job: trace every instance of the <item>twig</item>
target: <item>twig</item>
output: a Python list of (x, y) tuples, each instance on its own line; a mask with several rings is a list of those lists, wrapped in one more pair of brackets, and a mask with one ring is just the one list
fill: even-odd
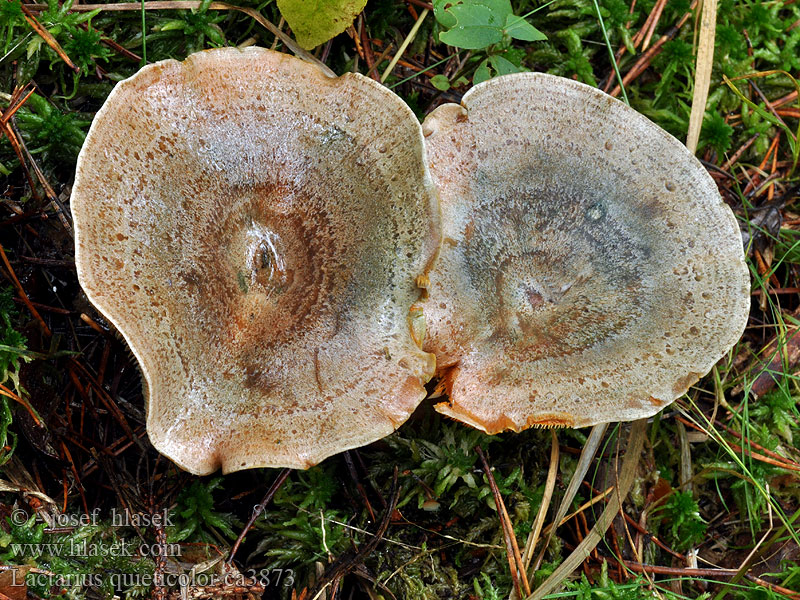
[(10, 398), (24, 407), (28, 412), (35, 424), (38, 426), (42, 425), (41, 421), (35, 409), (31, 406), (29, 402), (2, 384), (0, 384), (0, 395)]
[(28, 149), (24, 140), (12, 122), (12, 127), (18, 139), (21, 148), (27, 156), (39, 182), (44, 190), (45, 194), (50, 202), (51, 208), (57, 215), (62, 225), (70, 237), (74, 237), (72, 226), (67, 217), (67, 210), (50, 185), (41, 169), (31, 153)]
[(759, 86), (751, 79), (747, 79), (749, 86), (756, 92), (767, 108), (795, 141), (795, 136), (792, 131), (778, 113), (773, 105), (761, 90)]
[[(727, 569), (719, 568), (711, 569), (667, 567), (662, 566), (642, 564), (627, 560), (623, 560), (625, 566), (635, 572), (665, 575), (682, 576), (695, 578), (702, 577), (735, 577), (738, 571), (734, 569)], [(766, 581), (756, 576), (746, 574), (745, 577), (751, 581), (774, 591), (785, 595), (794, 600), (800, 600), (800, 593), (788, 589)]]
[(377, 80), (377, 73), (372, 69), (380, 63), (376, 61), (372, 47), (372, 45), (367, 32), (364, 13), (359, 16), (359, 26), (358, 30), (364, 54), (364, 58), (369, 72), (373, 72), (372, 77)]
[(617, 493), (613, 495), (607, 506), (590, 532), (568, 557), (555, 570), (527, 600), (540, 600), (557, 588), (566, 577), (587, 557), (589, 553), (600, 541), (615, 517), (622, 507), (622, 503), (632, 487), (645, 438), (647, 419), (640, 419), (633, 423), (624, 459), (619, 471)]
[(119, 407), (114, 400), (85, 365), (71, 357), (68, 362), (70, 372), (77, 377), (76, 371), (81, 373), (86, 379), (102, 403), (119, 424), (128, 436), (130, 440), (134, 441), (144, 450), (143, 442), (135, 435), (126, 418)]
[[(765, 448), (754, 442), (748, 439), (744, 440), (742, 435), (716, 420), (715, 425), (721, 426), (729, 433), (738, 439), (742, 439), (745, 444), (763, 452), (763, 456), (757, 453), (752, 454), (753, 458), (762, 459), (765, 455), (769, 455), (774, 461), (770, 463), (788, 470), (800, 471), (800, 464)], [(675, 417), (683, 424), (703, 433), (708, 436), (712, 435), (707, 431), (697, 424), (690, 421), (680, 416)], [(738, 445), (727, 442), (730, 446), (738, 451), (742, 451), (742, 447)]]
[[(77, 315), (78, 313), (77, 311), (55, 307), (53, 307), (40, 303), (31, 300), (31, 304), (39, 310), (43, 312), (48, 312), (56, 314), (68, 316)], [(15, 297), (13, 299), (16, 303), (25, 305), (22, 300)]]
[(395, 465), (389, 502), (379, 525), (373, 537), (361, 546), (356, 553), (348, 552), (332, 563), (326, 570), (326, 574), (309, 593), (308, 597), (314, 600), (327, 588), (337, 582), (345, 575), (357, 567), (368, 556), (375, 550), (382, 539), (390, 523), (399, 499), (398, 470)]
[[(31, 85), (29, 92), (25, 92), (25, 87), (15, 89), (12, 95), (8, 98), (9, 106), (0, 117), (0, 130), (7, 138), (20, 163), (32, 192), (34, 198), (38, 199), (38, 193), (32, 177), (26, 163), (18, 137), (11, 127), (9, 122), (15, 113), (35, 91)], [(8, 220), (5, 222), (10, 222), (18, 216)]]
[(80, 73), (80, 68), (75, 65), (51, 33), (37, 21), (28, 6), (24, 4), (19, 4), (24, 15), (25, 19), (31, 27), (57, 54), (64, 62), (68, 67), (76, 73)]
[[(765, 454), (788, 465), (788, 467), (794, 470), (800, 470), (800, 466), (797, 462), (776, 453), (756, 443), (749, 439), (744, 440), (747, 445), (755, 448)], [(723, 423), (717, 421), (716, 424), (738, 439), (744, 439), (741, 433), (737, 432)]]
[(378, 67), (394, 48), (394, 43), (389, 43), (386, 47), (376, 59), (372, 66), (369, 69), (366, 74), (366, 76), (373, 77), (377, 79), (376, 70)]
[[(647, 68), (654, 57), (660, 53), (663, 45), (675, 37), (691, 16), (691, 10), (694, 10), (699, 0), (693, 0), (690, 6), (690, 12), (685, 13), (678, 23), (669, 30), (663, 35), (643, 54), (640, 57), (623, 78), (623, 85), (628, 85), (636, 78)], [(620, 87), (618, 84), (609, 94), (615, 97), (620, 94)]]
[[(206, 10), (231, 10), (241, 12), (251, 17), (278, 38), (297, 56), (316, 65), (331, 77), (337, 77), (334, 72), (310, 53), (303, 49), (285, 33), (279, 29), (256, 10), (251, 8), (239, 6), (217, 1), (206, 5)], [(88, 12), (99, 9), (105, 11), (176, 10), (191, 10), (200, 8), (203, 3), (198, 0), (150, 0), (139, 3), (93, 4), (74, 4), (69, 10), (75, 12)], [(32, 12), (44, 11), (49, 7), (45, 4), (25, 4), (24, 7)]]
[(735, 452), (744, 452), (749, 456), (766, 464), (768, 464), (789, 470), (800, 472), (800, 466), (790, 464), (782, 460), (777, 460), (753, 451), (749, 449), (745, 449), (741, 446), (732, 442), (728, 442), (728, 444)]
[(22, 300), (25, 304), (29, 311), (40, 324), (44, 334), (48, 337), (52, 335), (51, 331), (41, 316), (31, 302), (24, 289), (17, 277), (9, 262), (5, 251), (0, 244), (0, 256), (8, 272), (9, 277), (16, 288)]
[[(639, 533), (657, 545), (675, 558), (680, 560), (684, 560), (685, 556), (673, 550), (656, 536), (644, 527), (638, 523), (623, 511), (620, 514), (624, 517), (625, 521)], [(597, 490), (587, 483), (586, 484), (594, 495), (605, 497), (605, 494), (602, 494)], [(618, 556), (622, 555), (618, 552)]]
[(652, 17), (649, 28), (644, 38), (641, 48), (642, 51), (646, 51), (648, 47), (657, 27), (665, 6), (666, 6), (667, 0), (658, 0), (652, 11), (650, 16)]
[(351, 478), (355, 484), (358, 491), (362, 499), (372, 521), (377, 521), (376, 516), (367, 496), (366, 491), (358, 476), (350, 451), (344, 452), (344, 458), (346, 466)]
[(90, 513), (87, 501), (84, 491), (84, 487), (81, 481), (81, 479), (74, 461), (70, 452), (66, 445), (62, 440), (61, 446), (74, 478), (75, 478), (75, 486), (78, 490), (85, 515)]
[(411, 30), (402, 43), (397, 52), (379, 80), (381, 83), (385, 82), (402, 56), (408, 46), (415, 37), (422, 23), (429, 12), (429, 11), (426, 7), (420, 14)]
[(513, 582), (519, 597), (523, 597), (523, 590), (526, 597), (531, 592), (514, 532), (512, 523), (506, 509), (489, 464), (480, 446), (476, 446), (475, 450), (479, 457), (494, 497), (498, 515), (500, 519), (506, 545), (508, 562)]
[(750, 137), (724, 164), (720, 168), (725, 171), (729, 170), (732, 165), (736, 163), (744, 152), (760, 137), (761, 133), (759, 132)]
[[(751, 394), (756, 398), (763, 396), (785, 377), (784, 373), (789, 373), (800, 361), (800, 330), (793, 326), (788, 326), (785, 334), (771, 341), (759, 354), (754, 360), (748, 371), (759, 372), (750, 389)], [(769, 357), (769, 362), (765, 362), (762, 357)]]
[(639, 31), (638, 31), (632, 36), (631, 41), (633, 44), (634, 48), (637, 48), (643, 39), (646, 34), (650, 31), (650, 27), (654, 17), (656, 9), (658, 8), (659, 2), (656, 2), (648, 15)]
[(554, 430), (551, 430), (551, 448), (549, 468), (542, 499), (533, 528), (527, 540), (525, 549), (523, 555), (523, 565), (526, 572), (533, 557), (533, 553), (541, 532), (551, 500), (555, 485), (557, 476), (559, 460), (559, 449), (557, 437)]
[(262, 500), (254, 509), (247, 523), (234, 544), (226, 561), (227, 564), (231, 564), (238, 549), (244, 538), (254, 523), (257, 518), (264, 510), (266, 506), (271, 500), (274, 495), (289, 476), (291, 469), (283, 468), (275, 479)]
[(771, 103), (772, 107), (777, 108), (789, 103), (796, 101), (798, 98), (798, 91), (796, 90), (772, 102)]
[(534, 564), (534, 570), (538, 569), (542, 562), (545, 553), (556, 530), (560, 525), (561, 521), (566, 514), (577, 492), (579, 487), (593, 460), (607, 428), (607, 423), (594, 426), (582, 451), (579, 460), (560, 505), (546, 539)]
[(777, 288), (771, 287), (767, 290), (762, 290), (758, 289), (751, 292), (751, 296), (761, 296), (765, 293), (773, 295), (800, 294), (800, 287), (781, 287)]
[[(598, 494), (578, 507), (575, 511), (564, 516), (558, 523), (559, 528), (583, 512), (602, 501), (606, 500), (614, 490), (613, 485), (602, 492), (598, 492)], [(555, 523), (552, 523), (543, 530), (543, 532), (548, 535), (555, 525)]]

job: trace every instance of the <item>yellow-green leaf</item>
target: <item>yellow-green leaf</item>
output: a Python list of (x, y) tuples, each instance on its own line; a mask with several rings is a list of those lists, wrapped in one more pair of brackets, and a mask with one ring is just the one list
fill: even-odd
[(342, 32), (353, 22), (355, 18), (364, 8), (367, 0), (276, 0), (279, 9), (294, 33), (299, 45), (306, 49), (311, 49), (327, 41)]

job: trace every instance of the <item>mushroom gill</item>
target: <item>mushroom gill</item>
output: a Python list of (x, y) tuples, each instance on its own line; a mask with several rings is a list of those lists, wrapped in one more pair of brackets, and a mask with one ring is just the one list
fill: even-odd
[(91, 302), (118, 328), (140, 363), (146, 385), (148, 433), (155, 447), (188, 471), (199, 474), (263, 466), (309, 467), (330, 455), (384, 437), (404, 421), (426, 394), (423, 387), (433, 374), (434, 358), (419, 348), (410, 332), (410, 309), (421, 293), (415, 281), (429, 270), (440, 243), (439, 209), (425, 163), (421, 129), (411, 110), (390, 91), (355, 73), (333, 79), (301, 60), (259, 48), (225, 48), (198, 53), (181, 62), (170, 60), (150, 65), (117, 86), (95, 118), (79, 158), (72, 198), (78, 277)]
[(741, 336), (749, 310), (749, 278), (737, 225), (731, 210), (724, 204), (712, 179), (682, 144), (629, 107), (591, 87), (551, 75), (527, 73), (497, 78), (477, 86), (465, 95), (461, 106), (450, 104), (437, 108), (423, 123), (429, 167), (442, 201), (443, 245), (439, 261), (430, 274), (430, 300), (425, 308), (428, 326), (425, 349), (436, 354), (439, 372), (451, 397), (435, 407), (441, 412), (490, 433), (533, 426), (583, 426), (650, 416), (681, 395), (719, 360)]

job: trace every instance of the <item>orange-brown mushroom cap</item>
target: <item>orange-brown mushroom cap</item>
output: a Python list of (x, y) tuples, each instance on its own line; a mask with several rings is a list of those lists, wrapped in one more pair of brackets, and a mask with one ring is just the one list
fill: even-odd
[(425, 308), (429, 332), (425, 349), (433, 352), (451, 398), (437, 405), (438, 411), (491, 433), (506, 429), (519, 430), (535, 425), (576, 427), (650, 416), (678, 397), (711, 368), (741, 336), (749, 310), (749, 279), (737, 223), (709, 175), (682, 144), (629, 107), (597, 90), (574, 81), (543, 74), (522, 73), (479, 84), (464, 96), (462, 106), (451, 104), (438, 107), (423, 124), (430, 170), (440, 195), (444, 231), (441, 257), (430, 275), (430, 300)]
[(185, 469), (198, 474), (263, 466), (309, 467), (332, 454), (382, 438), (402, 423), (426, 394), (423, 386), (433, 374), (434, 358), (416, 345), (410, 331), (410, 308), (421, 295), (415, 279), (428, 271), (439, 247), (439, 208), (426, 167), (420, 126), (409, 108), (386, 89), (359, 74), (330, 78), (315, 67), (288, 56), (258, 48), (227, 48), (198, 53), (181, 62), (167, 60), (147, 67), (115, 88), (93, 123), (79, 159), (72, 199), (79, 280), (91, 301), (121, 332), (141, 365), (147, 389), (147, 429), (154, 446)]

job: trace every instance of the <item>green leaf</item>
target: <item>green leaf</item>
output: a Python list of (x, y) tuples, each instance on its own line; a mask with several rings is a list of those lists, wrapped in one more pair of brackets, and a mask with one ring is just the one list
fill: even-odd
[(502, 40), (502, 29), (501, 24), (505, 23), (498, 14), (488, 7), (483, 5), (470, 3), (453, 6), (446, 10), (457, 20), (457, 24), (448, 31), (440, 33), (440, 40), (451, 46), (467, 49), (481, 49), (498, 42)]
[(434, 14), (439, 24), (448, 30), (440, 33), (440, 40), (449, 45), (466, 49), (482, 49), (499, 42), (506, 36), (525, 41), (538, 41), (546, 39), (544, 35), (528, 23), (523, 17), (515, 16), (509, 0), (435, 0), (434, 5)]
[(511, 62), (499, 55), (493, 55), (488, 59), (496, 71), (498, 76), (521, 72), (522, 70)]
[(439, 24), (448, 29), (454, 27), (457, 23), (457, 19), (445, 9), (453, 4), (452, 0), (434, 0), (433, 4), (434, 10), (434, 15)]
[(506, 18), (505, 33), (518, 40), (527, 41), (542, 41), (547, 39), (546, 36), (521, 17), (511, 14)]
[(353, 22), (355, 18), (364, 8), (367, 0), (276, 0), (279, 10), (288, 23), (294, 33), (299, 45), (305, 49), (311, 49), (329, 40), (343, 31)]
[(477, 85), (478, 84), (484, 81), (491, 79), (492, 76), (491, 71), (488, 65), (488, 58), (482, 61), (476, 70), (473, 77), (473, 84)]
[(443, 75), (439, 74), (431, 77), (430, 83), (437, 89), (441, 91), (446, 91), (450, 89), (450, 83), (448, 78)]
[(501, 76), (513, 73), (523, 72), (525, 69), (518, 66), (501, 55), (491, 55), (482, 61), (476, 70), (473, 76), (473, 84), (476, 85), (495, 76)]

